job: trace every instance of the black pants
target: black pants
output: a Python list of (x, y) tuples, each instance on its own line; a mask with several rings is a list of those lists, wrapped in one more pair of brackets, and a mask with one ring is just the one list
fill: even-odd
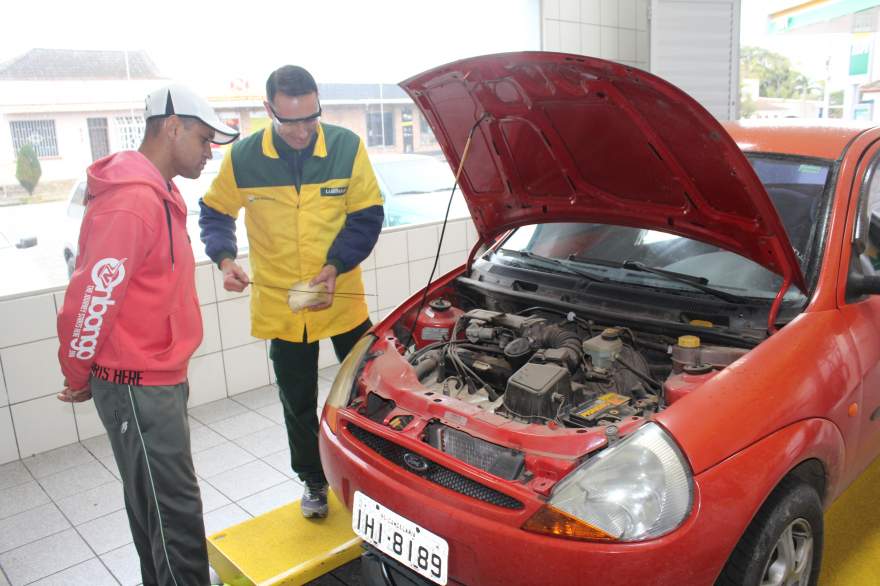
[(140, 559), (143, 586), (204, 586), (210, 583), (201, 498), (193, 466), (186, 404), (190, 390), (187, 383), (170, 386), (138, 387), (111, 383), (92, 377), (90, 386), (98, 413), (107, 431), (123, 484), (125, 506), (134, 543)]
[[(306, 342), (296, 343), (274, 338), (270, 344), (270, 352), (284, 414), (290, 449), (292, 470), (305, 482), (326, 482), (320, 460), (318, 445), (318, 423), (317, 410), (319, 342)], [(372, 325), (369, 319), (348, 332), (331, 337), (335, 353), (340, 362), (347, 356), (356, 342)]]

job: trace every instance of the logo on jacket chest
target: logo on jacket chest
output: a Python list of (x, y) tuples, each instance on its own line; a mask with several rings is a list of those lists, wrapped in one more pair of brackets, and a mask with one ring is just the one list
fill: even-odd
[(272, 196), (263, 195), (247, 194), (246, 197), (248, 203), (253, 203), (257, 201), (275, 201), (275, 198), (271, 197)]
[(344, 195), (347, 191), (347, 186), (341, 186), (339, 187), (322, 187), (320, 190), (320, 196), (340, 196)]

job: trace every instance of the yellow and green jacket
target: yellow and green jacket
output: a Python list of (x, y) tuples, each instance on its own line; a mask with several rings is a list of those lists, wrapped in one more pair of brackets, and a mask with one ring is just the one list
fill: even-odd
[[(383, 219), (382, 200), (374, 174), (361, 139), (350, 130), (327, 124), (319, 124), (312, 146), (302, 151), (294, 151), (269, 127), (241, 140), (228, 150), (217, 176), (201, 202), (200, 227), (207, 255), (216, 263), (236, 256), (235, 217), (244, 208), (253, 285), (251, 293), (251, 331), (253, 336), (264, 339), (278, 338), (293, 342), (314, 341), (349, 331), (367, 319), (368, 312), (359, 264), (369, 255), (380, 233)], [(327, 263), (337, 267), (336, 292), (332, 305), (325, 310), (292, 312), (287, 303), (288, 289), (295, 283), (311, 281)]]

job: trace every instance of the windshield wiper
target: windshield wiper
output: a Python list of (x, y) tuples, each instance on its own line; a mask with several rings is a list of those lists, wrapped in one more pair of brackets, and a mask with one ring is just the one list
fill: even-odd
[(647, 273), (659, 276), (671, 281), (677, 282), (691, 286), (699, 290), (728, 302), (740, 304), (749, 302), (747, 298), (722, 291), (708, 286), (709, 282), (706, 278), (650, 267), (638, 261), (627, 260), (622, 262), (607, 261), (572, 255), (568, 260), (621, 268), (628, 270)]
[(748, 302), (747, 298), (722, 291), (708, 286), (709, 281), (705, 278), (649, 267), (640, 262), (627, 260), (621, 263), (623, 269), (644, 272), (663, 277), (671, 281), (677, 282), (689, 285), (697, 289), (731, 303), (735, 303), (739, 304)]
[(589, 273), (585, 271), (572, 267), (557, 259), (536, 254), (526, 251), (507, 249), (502, 248), (498, 250), (505, 254), (542, 262), (548, 263), (558, 267), (564, 272), (573, 275), (582, 277), (593, 282), (606, 282), (606, 279)]

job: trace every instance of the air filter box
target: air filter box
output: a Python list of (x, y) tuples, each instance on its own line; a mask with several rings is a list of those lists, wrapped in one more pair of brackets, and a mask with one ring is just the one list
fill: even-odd
[(555, 364), (547, 364), (527, 363), (513, 374), (508, 381), (503, 399), (504, 406), (514, 415), (527, 420), (536, 419), (546, 420), (555, 418), (557, 414), (557, 408), (560, 401), (571, 393), (571, 382), (568, 368)]

